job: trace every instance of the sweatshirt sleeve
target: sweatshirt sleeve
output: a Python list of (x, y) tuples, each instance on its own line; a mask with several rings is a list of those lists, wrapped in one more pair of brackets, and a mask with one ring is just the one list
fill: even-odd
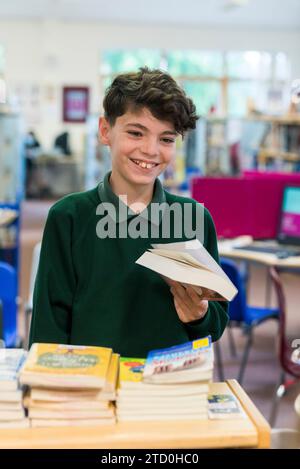
[(76, 284), (76, 278), (73, 266), (72, 257), (72, 214), (66, 210), (60, 201), (50, 209), (44, 231), (37, 275), (35, 283), (33, 298), (33, 309), (29, 340), (29, 347), (33, 342), (61, 343), (65, 344), (69, 343), (72, 320), (72, 308), (73, 300)]
[[(194, 340), (200, 337), (211, 335), (213, 341), (217, 340), (221, 337), (228, 322), (228, 302), (224, 301), (220, 302), (216, 301), (209, 301), (209, 305), (208, 310), (204, 318), (185, 324), (190, 340)], [(216, 230), (211, 216), (207, 209), (205, 209), (204, 243), (205, 247), (212, 257), (219, 263), (219, 256), (218, 252)]]

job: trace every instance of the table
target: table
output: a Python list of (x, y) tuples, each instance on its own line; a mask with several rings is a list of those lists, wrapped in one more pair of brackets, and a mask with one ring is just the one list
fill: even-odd
[(187, 421), (177, 422), (134, 422), (118, 423), (114, 425), (99, 427), (34, 428), (20, 429), (0, 429), (0, 448), (35, 448), (46, 449), (59, 448), (72, 449), (79, 448), (83, 449), (98, 448), (110, 449), (165, 448), (174, 448), (178, 449), (191, 448), (230, 448), (234, 447), (251, 448), (268, 448), (270, 444), (270, 428), (268, 423), (235, 379), (220, 383), (211, 383), (210, 392), (215, 394), (228, 392), (232, 391), (238, 399), (246, 413), (246, 418), (219, 420)]
[(279, 268), (296, 269), (300, 269), (300, 256), (296, 256), (290, 257), (283, 259), (278, 259), (276, 255), (268, 253), (251, 251), (243, 250), (243, 246), (250, 244), (252, 238), (247, 236), (241, 236), (243, 237), (236, 238), (232, 240), (220, 240), (218, 243), (219, 256), (226, 257), (238, 260), (250, 261), (259, 263), (269, 267), (273, 266)]

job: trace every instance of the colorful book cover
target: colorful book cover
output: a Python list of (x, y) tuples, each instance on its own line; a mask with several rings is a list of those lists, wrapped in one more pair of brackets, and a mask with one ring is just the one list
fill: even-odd
[(66, 345), (58, 344), (34, 343), (31, 348), (21, 373), (42, 373), (60, 375), (86, 375), (92, 377), (105, 377), (110, 363), (112, 353), (112, 349), (103, 347)]
[(209, 418), (213, 419), (224, 418), (232, 418), (241, 417), (245, 416), (245, 414), (238, 402), (237, 398), (232, 394), (208, 394), (208, 408)]
[(145, 359), (121, 357), (120, 360), (120, 383), (125, 382), (137, 383), (142, 381), (143, 377), (143, 372), (145, 363)]
[(207, 337), (164, 349), (150, 351), (147, 357), (143, 374), (144, 378), (157, 374), (170, 372), (189, 369), (207, 364), (212, 365), (212, 352), (211, 337), (207, 335)]

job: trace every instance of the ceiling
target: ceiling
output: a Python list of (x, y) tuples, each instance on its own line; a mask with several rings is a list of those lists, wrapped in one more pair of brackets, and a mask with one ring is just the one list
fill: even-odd
[[(207, 26), (275, 28), (300, 30), (300, 0), (183, 0), (127, 0), (8, 0), (0, 0), (0, 20), (11, 19), (42, 19), (74, 21), (99, 21), (138, 24), (177, 24), (195, 26)], [(240, 3), (244, 5), (239, 7), (224, 8), (224, 4)]]

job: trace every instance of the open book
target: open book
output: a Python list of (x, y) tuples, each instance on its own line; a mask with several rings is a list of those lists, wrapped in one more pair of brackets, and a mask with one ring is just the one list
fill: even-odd
[(153, 248), (143, 254), (135, 263), (148, 268), (160, 274), (167, 279), (170, 279), (179, 282), (184, 286), (190, 286), (200, 295), (202, 299), (222, 301), (231, 301), (237, 293), (237, 289), (219, 265), (196, 238), (195, 240), (163, 244), (152, 244)]

